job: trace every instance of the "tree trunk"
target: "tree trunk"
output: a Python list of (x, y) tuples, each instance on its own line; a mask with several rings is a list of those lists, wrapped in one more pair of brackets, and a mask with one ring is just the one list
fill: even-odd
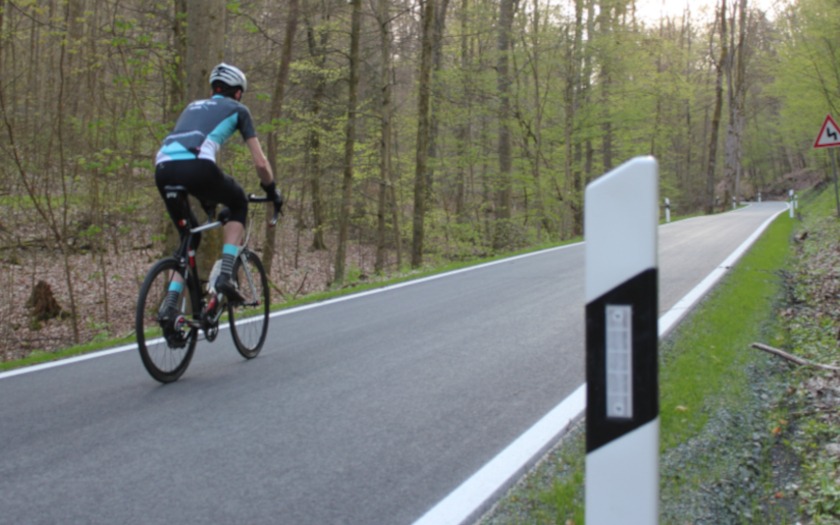
[[(466, 116), (463, 122), (459, 124), (456, 133), (457, 147), (457, 157), (464, 160), (467, 156), (468, 146), (471, 135), (471, 111), (472, 101), (468, 95), (470, 86), (470, 77), (468, 72), (471, 68), (468, 35), (468, 18), (469, 0), (462, 0), (459, 14), (461, 35), (460, 50), (461, 87), (463, 91), (463, 103), (466, 107)], [(455, 184), (455, 213), (457, 222), (462, 224), (468, 221), (466, 210), (466, 179), (467, 167), (463, 161), (458, 163)]]
[(172, 31), (174, 47), (173, 62), (168, 65), (170, 81), (168, 100), (163, 119), (167, 122), (174, 122), (185, 103), (186, 95), (186, 79), (185, 70), (182, 66), (186, 60), (187, 46), (187, 30), (186, 26), (187, 8), (187, 0), (174, 0), (174, 13)]
[(413, 238), (411, 264), (412, 268), (421, 267), (423, 260), (424, 234), (424, 223), (426, 210), (427, 192), (426, 188), (427, 178), (428, 149), (430, 128), (430, 108), (431, 88), (430, 83), (433, 57), (432, 50), (435, 10), (435, 0), (423, 0), (421, 60), (418, 82), (419, 87), (418, 102), (418, 124), (416, 148), (413, 225)]
[[(213, 67), (223, 60), (224, 52), (224, 38), (220, 36), (225, 34), (226, 6), (225, 0), (186, 0), (187, 11), (186, 46), (187, 96), (189, 100), (203, 99), (210, 97), (209, 75)], [(215, 260), (219, 258), (222, 250), (222, 238), (221, 229), (203, 233), (198, 256), (198, 271), (200, 276), (208, 276)], [(196, 215), (200, 218), (201, 214), (197, 211)]]
[[(377, 212), (377, 247), (374, 267), (375, 273), (383, 273), (386, 261), (386, 241), (387, 229), (386, 218), (388, 202), (389, 186), (391, 179), (391, 163), (392, 131), (391, 120), (392, 116), (391, 99), (392, 86), (391, 81), (391, 19), (389, 9), (390, 2), (386, 0), (379, 0), (377, 17), (380, 33), (381, 54), (380, 73), (381, 104), (380, 111), (380, 165), (378, 201)], [(399, 243), (399, 230), (395, 228), (396, 240)]]
[[(724, 176), (726, 195), (724, 202), (725, 207), (731, 199), (736, 203), (741, 199), (740, 190), (742, 137), (744, 125), (745, 82), (746, 52), (745, 47), (746, 19), (746, 0), (741, 0), (734, 8), (731, 21), (732, 29), (730, 33), (729, 50), (725, 66), (729, 115), (725, 145), (724, 170)], [(736, 42), (735, 17), (739, 18), (737, 41)]]
[(496, 227), (493, 239), (493, 247), (498, 250), (510, 246), (512, 233), (510, 224), (511, 214), (512, 192), (512, 151), (510, 126), (511, 114), (511, 104), (510, 100), (512, 80), (509, 69), (510, 53), (512, 46), (511, 34), (513, 22), (515, 0), (500, 0), (497, 40), (497, 92), (499, 100), (498, 115), (498, 150), (499, 172), (496, 187)]
[[(723, 95), (723, 85), (724, 65), (728, 55), (727, 46), (727, 40), (726, 0), (721, 0), (720, 9), (720, 18), (721, 48), (719, 61), (715, 63), (716, 73), (715, 96), (715, 106), (711, 124), (710, 137), (708, 148), (708, 159), (706, 181), (707, 198), (706, 209), (707, 214), (714, 214), (715, 200), (714, 191), (718, 136), (722, 111)], [(709, 35), (711, 40), (714, 35)]]
[[(280, 173), (277, 164), (278, 149), (277, 140), (278, 130), (274, 129), (275, 123), (280, 117), (282, 112), (284, 95), (292, 57), (292, 46), (296, 31), (299, 11), (298, 6), (298, 0), (289, 0), (286, 29), (281, 51), (280, 61), (273, 94), (270, 113), (270, 121), (272, 125), (272, 130), (268, 135), (268, 159), (276, 179)], [(263, 244), (263, 261), (267, 275), (271, 276), (276, 245), (276, 232), (278, 228), (272, 227), (267, 220), (265, 226), (265, 240)], [(273, 209), (266, 211), (273, 214)]]
[(349, 62), (349, 81), (347, 119), (345, 131), (344, 158), (344, 172), (342, 184), (342, 195), (339, 222), (338, 244), (336, 252), (334, 283), (339, 285), (344, 282), (345, 273), (346, 255), (352, 200), (353, 166), (356, 128), (358, 88), (359, 82), (359, 51), (361, 8), (361, 0), (352, 0), (351, 31), (351, 40)]
[(534, 152), (528, 155), (533, 179), (535, 215), (538, 241), (542, 241), (542, 231), (551, 232), (551, 227), (545, 208), (542, 176), (543, 142), (543, 115), (547, 93), (543, 94), (541, 84), (542, 80), (541, 69), (543, 61), (541, 50), (541, 37), (540, 33), (543, 29), (540, 24), (540, 0), (533, 0), (531, 40), (530, 45), (531, 51), (529, 59), (533, 85), (533, 123), (529, 128), (528, 134), (533, 142)]
[[(565, 153), (564, 161), (566, 214), (568, 226), (565, 233), (570, 237), (581, 235), (583, 231), (583, 200), (584, 174), (582, 170), (582, 143), (574, 135), (578, 110), (588, 97), (589, 89), (590, 59), (584, 54), (583, 45), (584, 28), (583, 23), (583, 0), (575, 0), (575, 19), (573, 44), (567, 48), (567, 58), (564, 131)], [(590, 26), (586, 32), (592, 31)]]
[[(683, 175), (681, 179), (682, 186), (686, 188), (691, 187), (689, 181), (695, 180), (692, 175), (693, 161), (694, 131), (692, 125), (692, 104), (691, 97), (687, 96), (684, 102), (684, 115), (686, 143), (686, 149), (684, 157), (684, 162)], [(692, 68), (690, 60), (692, 49), (692, 30), (688, 16), (684, 15), (683, 22), (684, 27), (683, 32), (684, 39), (680, 41), (685, 47), (686, 64), (684, 72), (686, 85), (691, 85), (692, 79)]]
[(209, 75), (213, 67), (223, 60), (225, 39), (226, 8), (226, 0), (186, 0), (187, 13), (186, 43), (187, 100), (208, 98), (210, 94)]
[[(58, 175), (60, 179), (57, 186), (61, 188), (61, 199), (62, 207), (60, 211), (61, 219), (55, 218), (55, 239), (63, 259), (65, 274), (65, 279), (68, 290), (74, 339), (75, 344), (80, 344), (79, 323), (75, 294), (75, 285), (71, 267), (69, 249), (65, 241), (68, 229), (68, 193), (67, 182), (64, 131), (65, 108), (64, 103), (67, 73), (64, 69), (70, 66), (66, 59), (67, 51), (66, 47), (68, 35), (65, 35), (61, 46), (59, 62), (59, 89), (57, 95), (57, 112), (56, 131), (58, 146), (58, 158), (59, 164)], [(69, 27), (72, 10), (72, 3), (66, 6), (66, 15), (65, 22)], [(51, 209), (49, 197), (46, 206)]]
[(438, 163), (439, 154), (437, 145), (439, 129), (439, 121), (434, 101), (442, 99), (439, 77), (443, 69), (443, 53), (442, 36), (445, 30), (445, 23), (449, 0), (436, 0), (434, 27), (432, 34), (432, 72), (430, 77), (431, 95), (429, 113), (429, 136), (428, 145), (429, 151), (428, 155), (429, 161), (427, 165), (427, 179), (425, 188), (427, 201), (433, 197), (434, 172), (435, 167)]
[(613, 131), (611, 110), (612, 104), (611, 100), (613, 79), (613, 70), (618, 58), (618, 50), (615, 41), (617, 35), (621, 34), (621, 20), (626, 11), (625, 0), (601, 2), (601, 10), (598, 17), (600, 44), (603, 48), (600, 57), (599, 83), (601, 90), (601, 134), (603, 167), (604, 173), (612, 170), (614, 166), (613, 153)]
[(321, 158), (321, 111), (326, 89), (326, 82), (322, 71), (326, 60), (325, 49), (327, 45), (329, 32), (322, 31), (319, 38), (316, 34), (316, 29), (307, 19), (307, 39), (309, 52), (317, 70), (315, 76), (310, 105), (310, 111), (312, 123), (307, 134), (307, 146), (305, 156), (306, 171), (311, 191), (311, 203), (313, 218), (313, 231), (312, 250), (323, 250), (327, 248), (324, 236), (325, 224), (321, 186), (322, 173)]

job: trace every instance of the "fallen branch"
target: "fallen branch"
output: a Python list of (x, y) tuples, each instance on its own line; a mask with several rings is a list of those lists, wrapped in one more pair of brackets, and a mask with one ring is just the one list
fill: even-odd
[(751, 346), (755, 348), (778, 356), (802, 366), (810, 366), (832, 371), (840, 371), (840, 367), (836, 366), (813, 362), (803, 358), (801, 358), (781, 350), (762, 343), (755, 342)]
[(273, 289), (285, 300), (285, 294), (280, 286), (272, 280), (270, 278), (268, 281), (269, 287)]
[(293, 299), (297, 297), (302, 291), (304, 287), (308, 274), (308, 270), (307, 270), (304, 275), (299, 287), (293, 296)]

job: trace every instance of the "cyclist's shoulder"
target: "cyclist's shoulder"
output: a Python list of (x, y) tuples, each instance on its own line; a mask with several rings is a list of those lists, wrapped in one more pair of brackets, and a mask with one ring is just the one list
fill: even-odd
[(228, 99), (235, 105), (233, 107), (237, 108), (237, 110), (243, 113), (250, 115), (250, 111), (249, 107), (241, 102), (232, 99)]
[(247, 106), (240, 102), (228, 97), (214, 96), (215, 97), (200, 99), (196, 99), (192, 101), (187, 105), (186, 110), (225, 111), (229, 111), (232, 109), (250, 112), (249, 108)]
[(237, 114), (240, 120), (252, 120), (251, 110), (244, 104), (232, 98), (224, 97), (225, 98), (211, 99), (217, 102), (220, 114), (230, 115)]

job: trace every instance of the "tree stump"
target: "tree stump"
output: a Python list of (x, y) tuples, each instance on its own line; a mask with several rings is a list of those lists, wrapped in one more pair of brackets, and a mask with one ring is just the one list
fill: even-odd
[(34, 287), (30, 296), (26, 303), (26, 307), (30, 309), (30, 315), (34, 321), (45, 321), (61, 316), (63, 311), (57, 301), (49, 284), (42, 280), (39, 280)]

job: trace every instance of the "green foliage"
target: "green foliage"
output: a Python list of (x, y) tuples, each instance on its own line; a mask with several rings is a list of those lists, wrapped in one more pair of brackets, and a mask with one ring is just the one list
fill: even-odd
[(773, 93), (782, 101), (779, 124), (784, 136), (781, 140), (802, 151), (808, 152), (826, 114), (838, 112), (837, 95), (840, 91), (840, 50), (836, 47), (837, 36), (840, 32), (840, 5), (831, 0), (800, 0), (788, 7), (784, 17), (780, 17), (779, 22), (781, 37), (778, 47), (779, 60), (774, 71), (775, 81), (772, 86)]

